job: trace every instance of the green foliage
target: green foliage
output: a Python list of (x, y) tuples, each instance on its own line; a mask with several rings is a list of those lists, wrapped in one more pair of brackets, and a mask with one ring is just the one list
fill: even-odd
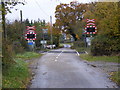
[(119, 40), (120, 37), (113, 37), (111, 38), (107, 36), (102, 35), (104, 36), (101, 35), (96, 37), (95, 37), (93, 41), (92, 40), (91, 51), (92, 55), (96, 55), (94, 56), (99, 55), (113, 55), (111, 54), (115, 55), (113, 54), (119, 54), (120, 49), (119, 45), (120, 46), (119, 42), (120, 38)]
[[(27, 42), (23, 37), (20, 41), (20, 45), (24, 53), (24, 51), (29, 51), (29, 48)], [(18, 52), (19, 52), (19, 51), (18, 50)], [(22, 51), (21, 50), (21, 52), (22, 52)]]
[(79, 41), (77, 41), (73, 42), (73, 47), (71, 48), (75, 49), (74, 48), (79, 52), (84, 52), (86, 50), (85, 46), (86, 48), (85, 43), (85, 42), (81, 40)]
[(74, 47), (85, 47), (85, 42), (83, 41), (75, 41), (74, 43)]
[(119, 87), (120, 85), (120, 76), (119, 78), (120, 74), (120, 71), (116, 71), (118, 72), (111, 72), (110, 75), (111, 75), (110, 79), (115, 82)]
[(21, 24), (21, 22), (16, 20), (14, 21), (16, 22), (11, 23), (7, 22), (6, 25), (7, 35), (7, 39), (11, 42), (12, 46), (14, 49), (13, 51), (16, 53), (21, 53), (25, 51), (26, 50), (28, 50), (27, 42), (26, 41), (23, 35), (24, 35), (26, 24), (25, 26), (26, 22), (25, 20), (24, 23)]
[(85, 14), (85, 19), (94, 19), (92, 18), (96, 19), (97, 31), (98, 29), (97, 36), (96, 35), (95, 39), (93, 39), (91, 47), (91, 51), (92, 55), (112, 55), (120, 53), (120, 47), (119, 49), (120, 43), (119, 44), (120, 38), (119, 22), (118, 24), (119, 21), (119, 15), (118, 2), (98, 2), (96, 3), (92, 3), (88, 5), (88, 8)]
[(113, 62), (118, 63), (119, 61), (119, 57), (117, 56), (93, 56), (89, 54), (80, 54), (80, 57), (85, 60), (90, 61), (98, 61), (109, 62)]
[(25, 61), (26, 59), (29, 60), (27, 59), (37, 58), (41, 56), (42, 55), (34, 52), (26, 52), (22, 54), (17, 54), (14, 60), (16, 64), (11, 64), (13, 65), (6, 70), (4, 68), (3, 72), (2, 83), (3, 84), (2, 87), (5, 88), (27, 88), (27, 86), (30, 80), (30, 73), (28, 69), (28, 65)]
[(21, 38), (23, 38), (22, 34), (23, 36), (23, 32), (25, 29), (25, 25), (22, 25), (20, 21), (14, 20), (16, 21), (10, 24), (9, 21), (7, 24), (6, 22), (6, 27), (8, 39), (12, 40), (13, 41), (20, 41)]
[(34, 52), (26, 52), (23, 54), (18, 54), (17, 53), (16, 58), (19, 58), (27, 60), (32, 58), (36, 58), (41, 56), (42, 55)]
[(15, 64), (15, 62), (13, 58), (14, 54), (11, 42), (7, 41), (3, 39), (2, 48), (2, 65), (3, 69), (8, 69), (11, 65)]
[(76, 35), (77, 32), (80, 27), (79, 23), (82, 19), (82, 16), (85, 12), (86, 6), (85, 4), (81, 4), (75, 1), (74, 1), (69, 4), (61, 4), (56, 7), (55, 15), (56, 19), (55, 26), (56, 29), (60, 30), (65, 33), (70, 34), (74, 37), (75, 40), (77, 40)]
[(59, 35), (53, 35), (53, 44), (54, 44), (57, 46), (55, 47), (59, 47)]
[(21, 43), (16, 41), (17, 42), (13, 42), (13, 45), (14, 51), (16, 54), (19, 53), (23, 53), (24, 52), (24, 48), (22, 47)]
[(4, 71), (3, 72), (2, 83), (2, 87), (5, 88), (26, 88), (27, 83), (28, 85), (29, 76), (30, 78), (29, 72), (27, 66), (27, 64), (25, 63), (26, 62), (21, 59), (17, 59), (19, 58), (15, 59), (16, 64), (11, 66), (9, 69), (10, 70)]

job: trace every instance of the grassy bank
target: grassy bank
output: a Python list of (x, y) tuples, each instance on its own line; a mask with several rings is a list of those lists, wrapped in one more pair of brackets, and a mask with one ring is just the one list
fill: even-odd
[(119, 87), (120, 85), (120, 71), (116, 72), (111, 72), (110, 75), (111, 76), (110, 79), (115, 82)]
[(90, 61), (99, 61), (112, 62), (118, 63), (119, 60), (118, 56), (94, 56), (87, 54), (81, 54), (80, 57), (85, 60)]
[(37, 58), (41, 56), (42, 55), (37, 53), (31, 52), (27, 52), (23, 54), (19, 54), (15, 56), (17, 57), (13, 60), (15, 60), (16, 64), (14, 64), (8, 69), (4, 71), (3, 72), (2, 83), (2, 87), (5, 88), (26, 88), (27, 85), (30, 79), (30, 75), (28, 67), (28, 64), (24, 61), (27, 59)]

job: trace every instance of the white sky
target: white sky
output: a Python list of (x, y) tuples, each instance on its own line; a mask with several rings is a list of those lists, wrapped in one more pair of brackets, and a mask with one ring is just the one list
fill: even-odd
[[(52, 16), (52, 21), (54, 24), (55, 20), (55, 12), (54, 14), (56, 6), (60, 4), (61, 3), (70, 3), (72, 1), (77, 1), (81, 3), (87, 3), (92, 1), (96, 1), (94, 0), (25, 0), (27, 3), (24, 5), (19, 5), (15, 6), (12, 10), (12, 13), (8, 13), (6, 16), (7, 19), (11, 21), (14, 21), (15, 19), (20, 20), (20, 10), (22, 10), (23, 14), (23, 19), (27, 19), (28, 18), (30, 20), (38, 20), (39, 17), (40, 19), (41, 20), (46, 20), (44, 21), (49, 22), (50, 20), (50, 16)], [(18, 9), (17, 11), (14, 9)]]

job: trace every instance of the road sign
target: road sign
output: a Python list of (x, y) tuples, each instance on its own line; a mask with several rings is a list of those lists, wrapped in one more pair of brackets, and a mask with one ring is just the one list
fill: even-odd
[(97, 32), (97, 27), (93, 26), (87, 26), (86, 25), (84, 34), (96, 34)]
[(88, 23), (87, 26), (90, 25), (96, 25), (93, 23)]
[(94, 23), (95, 21), (95, 19), (87, 19), (87, 23), (85, 29), (83, 30), (85, 30), (84, 34), (90, 34), (90, 35), (98, 33), (97, 32), (97, 28)]
[(43, 33), (48, 33), (48, 29), (42, 29), (43, 31)]
[(33, 42), (29, 42), (28, 45), (33, 45)]
[(26, 28), (27, 32), (25, 34), (25, 39), (28, 40), (36, 40), (36, 37), (35, 26), (27, 26), (27, 30)]
[(25, 26), (28, 28), (25, 30), (35, 30), (35, 26)]
[(96, 19), (87, 19), (87, 24), (89, 22), (93, 22), (94, 24), (95, 20)]
[(36, 40), (36, 33), (32, 32), (27, 32), (25, 35), (25, 39), (28, 40)]

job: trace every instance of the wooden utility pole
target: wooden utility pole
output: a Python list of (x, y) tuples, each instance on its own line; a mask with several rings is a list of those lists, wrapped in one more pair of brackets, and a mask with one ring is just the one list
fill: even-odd
[(20, 20), (22, 24), (22, 10), (20, 10)]
[(52, 16), (50, 16), (50, 25), (51, 37), (51, 46), (53, 44), (53, 40), (52, 31)]
[(20, 38), (21, 38), (21, 42), (23, 38), (23, 33), (24, 33), (23, 29), (22, 18), (22, 10), (20, 10), (20, 18), (21, 28), (20, 33), (22, 34)]
[(20, 10), (20, 20), (22, 24), (22, 10)]
[(5, 25), (5, 6), (4, 2), (1, 2), (2, 8), (2, 23), (3, 35), (2, 35), (6, 40), (7, 36)]

